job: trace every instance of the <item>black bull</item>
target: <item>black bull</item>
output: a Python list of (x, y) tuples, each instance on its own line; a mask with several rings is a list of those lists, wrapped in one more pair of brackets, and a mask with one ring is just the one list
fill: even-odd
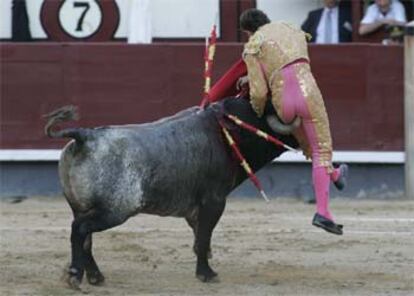
[[(210, 281), (217, 275), (211, 268), (208, 262), (212, 232), (223, 212), (227, 195), (247, 177), (237, 160), (233, 157), (232, 152), (221, 132), (217, 119), (223, 110), (268, 133), (277, 137), (289, 145), (296, 147), (297, 143), (292, 136), (283, 136), (273, 133), (268, 127), (264, 119), (257, 118), (248, 101), (243, 99), (228, 98), (205, 109), (191, 108), (183, 111), (171, 117), (147, 124), (102, 127), (90, 129), (78, 128), (53, 131), (53, 127), (59, 122), (66, 121), (73, 115), (73, 111), (57, 111), (50, 114), (46, 132), (50, 137), (67, 137), (75, 139), (65, 146), (59, 164), (59, 172), (64, 194), (73, 211), (74, 216), (71, 235), (72, 260), (66, 276), (71, 287), (78, 288), (82, 280), (84, 271), (90, 284), (99, 284), (105, 281), (92, 255), (92, 233), (102, 231), (124, 223), (128, 218), (139, 213), (184, 217), (193, 230), (195, 236), (194, 251), (197, 255), (196, 276), (203, 281)], [(230, 130), (234, 134), (242, 153), (255, 172), (285, 151), (284, 147), (277, 147), (249, 132), (229, 124)]]

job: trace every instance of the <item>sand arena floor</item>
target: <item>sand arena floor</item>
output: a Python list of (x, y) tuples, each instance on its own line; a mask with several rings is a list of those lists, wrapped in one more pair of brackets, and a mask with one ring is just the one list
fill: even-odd
[(19, 203), (1, 202), (0, 233), (0, 295), (234, 295), (414, 295), (414, 201), (372, 201), (334, 200), (331, 205), (338, 222), (345, 224), (345, 236), (330, 235), (310, 225), (314, 207), (295, 200), (275, 199), (268, 204), (259, 199), (244, 200), (236, 199), (229, 200), (226, 210), (213, 235), (212, 245), (213, 255), (211, 265), (219, 274), (219, 282), (206, 284), (195, 279), (195, 257), (192, 251), (193, 234), (183, 219), (141, 215), (131, 219), (122, 226), (94, 235), (94, 252), (97, 262), (106, 278), (106, 283), (99, 287), (91, 286), (84, 280), (81, 292), (67, 289), (66, 284), (60, 280), (64, 266), (69, 262), (70, 248), (69, 244), (71, 212), (63, 198), (31, 198)]

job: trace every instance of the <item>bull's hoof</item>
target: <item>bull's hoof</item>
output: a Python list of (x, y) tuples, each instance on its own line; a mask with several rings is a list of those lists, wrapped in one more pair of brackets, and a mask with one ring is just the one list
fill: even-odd
[(79, 277), (79, 273), (76, 269), (68, 267), (67, 266), (64, 270), (63, 276), (62, 277), (62, 281), (63, 281), (68, 284), (69, 288), (79, 291), (80, 290), (81, 280)]
[(211, 282), (211, 283), (215, 282), (219, 282), (217, 275), (219, 275), (210, 268), (207, 270), (199, 271), (196, 273), (196, 277), (202, 282)]
[(97, 286), (103, 285), (105, 281), (105, 277), (98, 271), (93, 272), (87, 273), (86, 272), (87, 279), (89, 283), (89, 284)]
[(77, 277), (73, 276), (69, 276), (68, 280), (67, 282), (70, 288), (78, 291), (82, 290), (80, 288), (81, 281), (80, 283), (80, 281)]

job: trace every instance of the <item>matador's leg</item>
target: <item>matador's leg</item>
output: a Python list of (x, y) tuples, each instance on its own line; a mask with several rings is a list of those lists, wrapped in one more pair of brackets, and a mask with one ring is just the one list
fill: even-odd
[(282, 111), (282, 117), (288, 121), (296, 115), (302, 117), (302, 124), (304, 133), (311, 151), (312, 165), (312, 175), (313, 183), (317, 204), (317, 217), (321, 216), (321, 219), (328, 219), (332, 224), (332, 228), (324, 228), (324, 229), (338, 234), (342, 234), (342, 229), (336, 228), (331, 214), (329, 210), (329, 186), (332, 174), (338, 178), (338, 172), (333, 169), (332, 164), (332, 144), (329, 126), (329, 122), (321, 94), (311, 73), (308, 64), (300, 63), (282, 69), (283, 80)]

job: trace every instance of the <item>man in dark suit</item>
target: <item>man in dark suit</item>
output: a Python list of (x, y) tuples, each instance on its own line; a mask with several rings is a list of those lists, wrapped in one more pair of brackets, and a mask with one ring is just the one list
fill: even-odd
[(352, 19), (350, 3), (349, 1), (330, 0), (324, 0), (324, 8), (311, 11), (305, 21), (301, 26), (302, 30), (312, 35), (310, 42), (322, 44), (333, 44), (343, 42), (352, 42)]
[(12, 5), (12, 41), (19, 42), (24, 42), (31, 41), (31, 35), (29, 27), (29, 21), (26, 4), (26, 0), (13, 0)]

